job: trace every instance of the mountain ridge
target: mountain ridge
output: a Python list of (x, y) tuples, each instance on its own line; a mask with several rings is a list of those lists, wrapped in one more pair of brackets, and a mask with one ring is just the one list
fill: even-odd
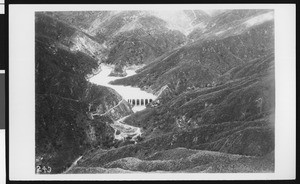
[[(55, 173), (111, 173), (152, 172), (156, 173), (175, 172), (274, 172), (275, 122), (275, 87), (274, 12), (269, 10), (232, 10), (209, 13), (191, 10), (171, 13), (164, 12), (156, 15), (141, 11), (68, 12), (36, 13), (36, 111), (37, 164), (47, 164), (53, 166)], [(147, 104), (144, 110), (133, 113), (130, 105), (113, 89), (89, 83), (88, 78), (101, 72), (100, 63), (114, 65), (111, 75), (124, 77), (126, 73), (124, 68), (137, 65), (141, 67), (134, 75), (113, 81), (111, 84), (134, 86), (158, 96), (156, 100)], [(111, 125), (121, 118), (123, 122), (118, 122), (122, 129), (132, 126), (139, 130), (137, 141), (125, 140), (116, 140), (114, 136), (117, 132)], [(170, 26), (167, 19), (171, 20), (176, 13), (183, 15), (178, 18), (178, 25), (195, 28), (188, 36)]]

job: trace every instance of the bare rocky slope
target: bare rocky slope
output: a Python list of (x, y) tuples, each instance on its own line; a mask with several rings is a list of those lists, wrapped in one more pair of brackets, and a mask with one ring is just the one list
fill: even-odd
[(195, 41), (200, 39), (209, 38), (213, 36), (215, 34), (221, 34), (221, 32), (225, 32), (230, 30), (241, 29), (241, 23), (243, 23), (252, 18), (258, 17), (262, 15), (270, 13), (272, 14), (274, 12), (271, 10), (263, 9), (259, 9), (255, 10), (251, 9), (247, 10), (248, 9), (237, 9), (235, 10), (226, 10), (217, 14), (218, 15), (212, 16), (210, 17), (205, 27), (195, 27), (194, 30), (189, 33), (188, 37), (191, 41)]

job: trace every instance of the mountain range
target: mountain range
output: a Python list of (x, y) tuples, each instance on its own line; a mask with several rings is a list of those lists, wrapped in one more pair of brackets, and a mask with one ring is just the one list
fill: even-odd
[[(274, 56), (274, 11), (260, 9), (258, 10), (223, 10), (208, 12), (200, 10), (164, 11), (112, 11), (58, 12), (39, 12), (35, 14), (36, 38), (36, 164), (48, 164), (54, 168), (54, 173), (96, 173), (166, 172), (274, 172), (274, 155), (275, 139), (274, 135), (275, 91)], [(145, 91), (158, 95), (157, 99), (141, 111), (133, 113), (130, 105), (114, 89), (89, 83), (87, 78), (102, 71), (98, 66), (102, 63), (114, 66), (113, 76), (126, 76), (125, 67), (140, 66), (137, 74), (114, 81), (110, 84), (138, 87)], [(142, 128), (142, 135), (136, 143), (125, 140), (120, 142), (113, 140), (114, 130), (108, 125), (125, 116), (124, 124)], [(119, 103), (123, 103), (112, 113), (104, 113)], [(73, 166), (72, 162), (80, 156), (82, 158)]]

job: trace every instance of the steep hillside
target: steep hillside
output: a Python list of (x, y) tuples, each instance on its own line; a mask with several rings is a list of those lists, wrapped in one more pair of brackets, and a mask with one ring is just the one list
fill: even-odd
[(237, 9), (235, 10), (230, 10), (224, 11), (216, 15), (211, 17), (205, 27), (198, 27), (196, 26), (192, 32), (188, 35), (188, 38), (193, 41), (201, 39), (208, 39), (216, 35), (219, 37), (224, 32), (228, 32), (232, 34), (232, 32), (238, 32), (242, 30), (243, 30), (245, 25), (241, 25), (244, 23), (248, 20), (249, 20), (256, 17), (260, 17), (264, 22), (264, 15), (266, 15), (271, 18), (266, 20), (271, 20), (273, 16), (269, 16), (273, 14), (272, 10), (257, 9), (241, 10)]
[[(161, 103), (156, 107), (149, 107), (142, 111), (134, 114), (125, 119), (126, 124), (143, 127), (142, 138), (140, 143), (123, 146), (110, 150), (95, 150), (84, 155), (72, 172), (80, 173), (88, 170), (92, 170), (104, 173), (114, 170), (121, 172), (137, 171), (142, 172), (262, 172), (274, 172), (274, 118), (275, 106), (274, 57), (271, 53), (268, 57), (235, 68), (226, 74), (228, 81), (222, 85), (201, 89), (195, 89), (182, 93), (178, 96), (172, 97), (167, 95), (160, 99)], [(248, 71), (251, 63), (253, 70)]]
[(212, 17), (208, 15), (208, 14), (201, 10), (184, 10), (184, 12), (192, 21), (191, 20), (191, 25), (195, 26), (201, 24), (204, 26), (205, 25), (209, 23), (207, 22), (209, 22), (211, 18)]
[(209, 85), (209, 86), (214, 85), (217, 83), (219, 77), (229, 70), (233, 68), (263, 57), (273, 52), (274, 48), (274, 35), (273, 31), (274, 23), (273, 21), (267, 21), (267, 22), (247, 28), (240, 34), (227, 35), (226, 37), (214, 38), (203, 41), (200, 40), (169, 52), (158, 58), (153, 62), (138, 71), (137, 75), (132, 76), (114, 81), (112, 84), (118, 84), (136, 86), (152, 92), (156, 93), (166, 85), (177, 94), (178, 94), (184, 91), (188, 88), (202, 88)]
[(274, 164), (272, 164), (274, 157), (270, 154), (262, 158), (258, 157), (237, 155), (235, 154), (226, 154), (218, 152), (187, 149), (178, 147), (178, 148), (157, 152), (143, 159), (139, 159), (134, 157), (127, 157), (110, 162), (100, 167), (95, 165), (91, 167), (84, 167), (84, 161), (68, 172), (71, 173), (120, 173), (143, 172), (172, 173), (176, 172), (181, 173), (230, 173), (265, 172), (272, 172), (274, 169)]
[[(134, 18), (127, 20), (125, 16), (117, 14), (120, 16), (110, 20), (109, 25), (114, 25), (116, 26), (123, 25), (123, 24), (115, 22), (122, 18), (123, 22), (128, 21), (124, 26), (120, 27), (113, 27), (114, 32), (110, 33), (108, 40), (111, 40), (108, 44), (110, 48), (110, 52), (107, 57), (106, 63), (119, 65), (123, 67), (124, 66), (137, 65), (146, 64), (152, 61), (157, 57), (168, 51), (169, 51), (181, 45), (185, 42), (185, 36), (180, 32), (175, 30), (171, 30), (167, 28), (167, 23), (161, 19), (154, 16), (148, 15), (138, 15)], [(111, 27), (107, 25), (108, 28)]]
[(55, 18), (63, 21), (70, 25), (72, 25), (82, 30), (82, 31), (89, 32), (86, 30), (90, 29), (91, 24), (97, 19), (103, 19), (108, 16), (109, 16), (110, 12), (108, 11), (58, 11), (56, 12), (45, 12), (49, 15)]
[[(134, 11), (82, 12), (36, 13), (36, 161), (36, 165), (50, 165), (55, 173), (112, 173), (153, 172), (161, 173), (172, 172), (205, 172), (209, 173), (232, 172), (274, 172), (275, 122), (274, 20), (274, 12), (269, 10), (237, 10), (219, 11), (209, 15), (202, 11), (187, 10), (168, 13), (164, 12)], [(101, 71), (99, 67), (100, 62), (107, 64), (115, 69), (102, 74), (122, 77), (128, 75), (123, 68), (133, 67), (140, 68), (136, 74), (113, 81), (110, 84), (138, 87), (157, 96), (154, 100), (147, 104), (145, 109), (134, 113), (129, 103), (113, 89), (87, 82), (88, 78)], [(191, 27), (196, 29), (188, 36), (190, 41), (179, 29)], [(173, 15), (180, 15), (178, 28), (171, 26)], [(127, 99), (142, 99), (134, 94)], [(123, 86), (115, 89), (130, 89)]]
[[(186, 129), (189, 130), (204, 124), (219, 123), (230, 121), (238, 121), (253, 117), (264, 117), (266, 113), (271, 115), (274, 110), (274, 87), (273, 60), (266, 63), (268, 70), (263, 72), (263, 74), (256, 74), (249, 77), (234, 80), (215, 87), (201, 88), (188, 91), (175, 96), (168, 94), (161, 96), (160, 101), (161, 105), (155, 108), (147, 108), (146, 110), (136, 113), (125, 120), (126, 123), (145, 128), (145, 136), (153, 134), (162, 134), (176, 130)], [(153, 130), (155, 129), (159, 130), (156, 132)]]
[[(113, 140), (114, 130), (109, 126), (114, 118), (121, 117), (132, 113), (130, 105), (126, 102), (113, 90), (105, 87), (93, 85), (86, 80), (86, 76), (92, 74), (98, 67), (98, 61), (82, 52), (69, 49), (72, 45), (69, 41), (77, 30), (61, 22), (55, 20), (41, 13), (36, 13), (35, 59), (36, 105), (36, 165), (46, 165), (52, 167), (52, 173), (60, 173), (67, 167), (80, 155), (88, 149), (99, 146), (105, 148), (113, 147)], [(104, 113), (119, 103), (121, 104), (114, 110), (119, 113), (113, 115), (99, 116), (95, 118), (90, 116), (97, 109), (99, 113)]]
[[(142, 141), (136, 144), (132, 144), (109, 150), (98, 149), (84, 155), (78, 166), (93, 167), (100, 167), (104, 166), (108, 163), (127, 157), (134, 157), (139, 159), (160, 160), (158, 152), (166, 150), (169, 150), (169, 157), (176, 157), (181, 156), (176, 153), (172, 154), (172, 149), (180, 147), (191, 149), (216, 151), (224, 153), (261, 157), (270, 154), (274, 151), (274, 132), (270, 127), (270, 121), (267, 117), (266, 119), (246, 122), (239, 121), (235, 122), (228, 122), (212, 125), (204, 125), (189, 131), (180, 131), (153, 137), (153, 138)], [(168, 160), (165, 156), (164, 160)]]
[(125, 32), (121, 34), (114, 38), (113, 42), (114, 42), (107, 59), (105, 63), (112, 64), (118, 64), (124, 66), (137, 65), (146, 64), (150, 62), (165, 52), (173, 49), (183, 44), (184, 40), (184, 35), (178, 31), (165, 30), (163, 31), (155, 31), (151, 32), (146, 30), (140, 29), (136, 29), (131, 31)]
[[(275, 96), (274, 53), (269, 54), (236, 67), (218, 77), (216, 81), (221, 83), (216, 86), (192, 89), (175, 96), (170, 93), (163, 93), (159, 99), (160, 103), (157, 107), (150, 106), (143, 111), (134, 114), (125, 119), (126, 124), (143, 127), (143, 141), (136, 145), (122, 147), (94, 159), (93, 162), (97, 164), (90, 166), (121, 168), (127, 170), (137, 170), (148, 171), (161, 170), (175, 172), (202, 172), (274, 172), (274, 130)], [(170, 162), (164, 159), (160, 159), (152, 156), (154, 161), (144, 161), (150, 155), (156, 155), (165, 150), (169, 150), (170, 156), (173, 157), (178, 154), (173, 154), (173, 148), (182, 147), (190, 149), (216, 151), (229, 154), (235, 154), (253, 156), (257, 157), (257, 160), (239, 162), (227, 160), (225, 167), (222, 159), (216, 159), (213, 164), (209, 162), (205, 164), (197, 163), (191, 166), (191, 162), (179, 160)], [(221, 170), (210, 169), (222, 165)], [(82, 161), (82, 165), (91, 161), (87, 159)], [(129, 158), (133, 162), (126, 162)], [(135, 150), (133, 153), (128, 150)], [(233, 169), (236, 167), (242, 170)], [(136, 158), (134, 161), (130, 157)], [(169, 167), (170, 163), (173, 167)], [(185, 158), (190, 155), (185, 155)]]
[(39, 31), (35, 34), (38, 34), (43, 37), (46, 37), (52, 40), (61, 47), (64, 47), (64, 49), (73, 51), (78, 51), (82, 52), (91, 57), (97, 60), (101, 61), (105, 59), (108, 53), (107, 48), (105, 44), (100, 44), (96, 39), (96, 38), (86, 33), (81, 30), (79, 25), (75, 24), (74, 26), (70, 21), (65, 20), (64, 16), (56, 16), (60, 13), (54, 12), (38, 12), (36, 18), (35, 16), (36, 27)]
[[(73, 43), (72, 50), (79, 50), (108, 64), (114, 64), (122, 70), (118, 72), (117, 71), (112, 75), (119, 76), (127, 75), (123, 71), (123, 67), (125, 66), (146, 64), (152, 61), (157, 57), (185, 43), (186, 39), (184, 34), (177, 30), (169, 29), (169, 23), (162, 19), (148, 12), (142, 11), (100, 11), (98, 12), (48, 12), (47, 15), (54, 17), (58, 20), (65, 22), (83, 31), (73, 35), (72, 42)], [(195, 22), (200, 19), (200, 15), (193, 13)]]
[(98, 117), (107, 116), (109, 117), (113, 120), (117, 120), (125, 116), (132, 114), (133, 112), (131, 109), (131, 107), (126, 100), (125, 100), (114, 90), (110, 88), (106, 87), (99, 86), (92, 84), (94, 85), (90, 85), (90, 87), (86, 88), (84, 101), (88, 102), (89, 107), (88, 112), (91, 119), (98, 118)]

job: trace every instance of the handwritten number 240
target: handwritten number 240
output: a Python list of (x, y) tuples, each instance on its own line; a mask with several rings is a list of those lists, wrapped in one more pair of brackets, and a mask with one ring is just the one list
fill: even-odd
[(52, 170), (50, 166), (45, 167), (47, 166), (40, 167), (42, 166), (37, 166), (36, 168), (36, 172), (39, 173), (51, 173), (51, 169)]

